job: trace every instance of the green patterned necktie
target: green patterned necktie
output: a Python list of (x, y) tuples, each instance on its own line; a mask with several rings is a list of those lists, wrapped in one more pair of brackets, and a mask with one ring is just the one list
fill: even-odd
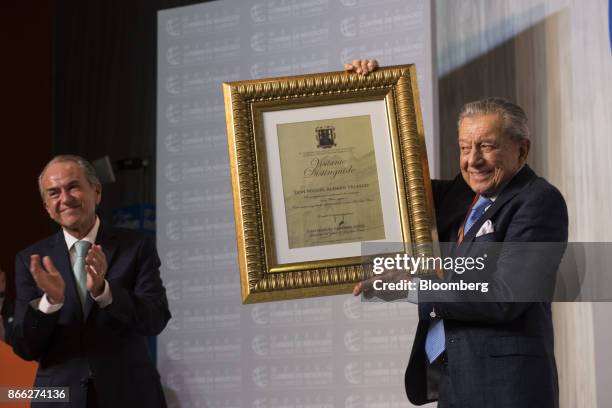
[(87, 292), (86, 281), (87, 283), (87, 274), (85, 266), (85, 258), (90, 247), (91, 243), (87, 241), (81, 240), (74, 243), (75, 250), (76, 254), (76, 259), (73, 267), (77, 286), (78, 293), (81, 301), (82, 309), (85, 310), (85, 303)]

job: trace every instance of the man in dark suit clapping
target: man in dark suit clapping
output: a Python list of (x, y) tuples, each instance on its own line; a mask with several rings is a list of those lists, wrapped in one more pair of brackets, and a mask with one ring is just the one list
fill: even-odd
[(170, 317), (166, 295), (159, 273), (160, 262), (153, 241), (138, 232), (113, 228), (101, 222), (95, 212), (101, 198), (101, 185), (91, 164), (79, 156), (65, 155), (55, 157), (44, 168), (39, 178), (39, 185), (44, 207), (51, 218), (62, 227), (57, 233), (32, 245), (16, 256), (16, 304), (13, 348), (18, 355), (27, 360), (39, 360), (35, 386), (69, 387), (70, 402), (65, 405), (50, 402), (49, 407), (166, 407), (159, 376), (147, 349), (146, 337), (156, 335), (163, 330)]

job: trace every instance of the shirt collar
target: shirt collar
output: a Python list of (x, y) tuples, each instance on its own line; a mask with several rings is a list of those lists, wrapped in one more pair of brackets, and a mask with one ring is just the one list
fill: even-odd
[[(85, 237), (81, 239), (89, 242), (93, 245), (95, 242), (100, 224), (100, 220), (96, 215), (96, 220), (92, 228)], [(63, 230), (65, 241), (67, 245), (68, 250), (71, 250), (75, 242), (80, 241), (65, 230)]]

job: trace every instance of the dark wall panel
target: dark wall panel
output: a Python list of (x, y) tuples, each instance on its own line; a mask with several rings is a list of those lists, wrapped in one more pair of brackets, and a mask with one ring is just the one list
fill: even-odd
[(28, 2), (2, 2), (1, 8), (3, 33), (0, 37), (0, 48), (3, 54), (2, 62), (3, 96), (0, 173), (3, 179), (2, 206), (2, 224), (5, 235), (0, 246), (0, 266), (9, 274), (9, 294), (12, 295), (12, 279), (15, 255), (17, 251), (47, 235), (53, 229), (42, 206), (37, 187), (38, 174), (51, 153), (52, 147), (52, 55), (54, 1), (38, 2), (35, 8)]
[(147, 158), (150, 165), (144, 170), (117, 173), (117, 182), (104, 188), (100, 213), (103, 218), (110, 219), (112, 209), (141, 202), (154, 203), (155, 199), (156, 53), (157, 10), (197, 3), (193, 1), (145, 0), (64, 0), (58, 3), (55, 55), (56, 67), (55, 85), (56, 112), (54, 154), (72, 153), (81, 155), (91, 160), (107, 155), (113, 160), (134, 157)]

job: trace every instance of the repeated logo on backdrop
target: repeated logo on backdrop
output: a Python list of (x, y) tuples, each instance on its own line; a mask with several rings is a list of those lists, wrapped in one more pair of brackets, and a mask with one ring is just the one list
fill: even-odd
[[(158, 365), (171, 407), (244, 408), (393, 408), (410, 406), (403, 391), (403, 373), (409, 354), (417, 318), (415, 306), (403, 303), (362, 303), (351, 295), (251, 305), (241, 305), (223, 99), (220, 85), (224, 81), (340, 70), (343, 63), (359, 57), (378, 58), (383, 65), (417, 62), (420, 78), (432, 66), (426, 55), (430, 17), (429, 2), (424, 0), (271, 0), (247, 2), (224, 0), (162, 11), (158, 15), (158, 105), (157, 147), (158, 247), (173, 317), (158, 341)], [(331, 132), (328, 141), (323, 136), (320, 141), (325, 149), (334, 144)], [(431, 95), (421, 95), (425, 102)]]

